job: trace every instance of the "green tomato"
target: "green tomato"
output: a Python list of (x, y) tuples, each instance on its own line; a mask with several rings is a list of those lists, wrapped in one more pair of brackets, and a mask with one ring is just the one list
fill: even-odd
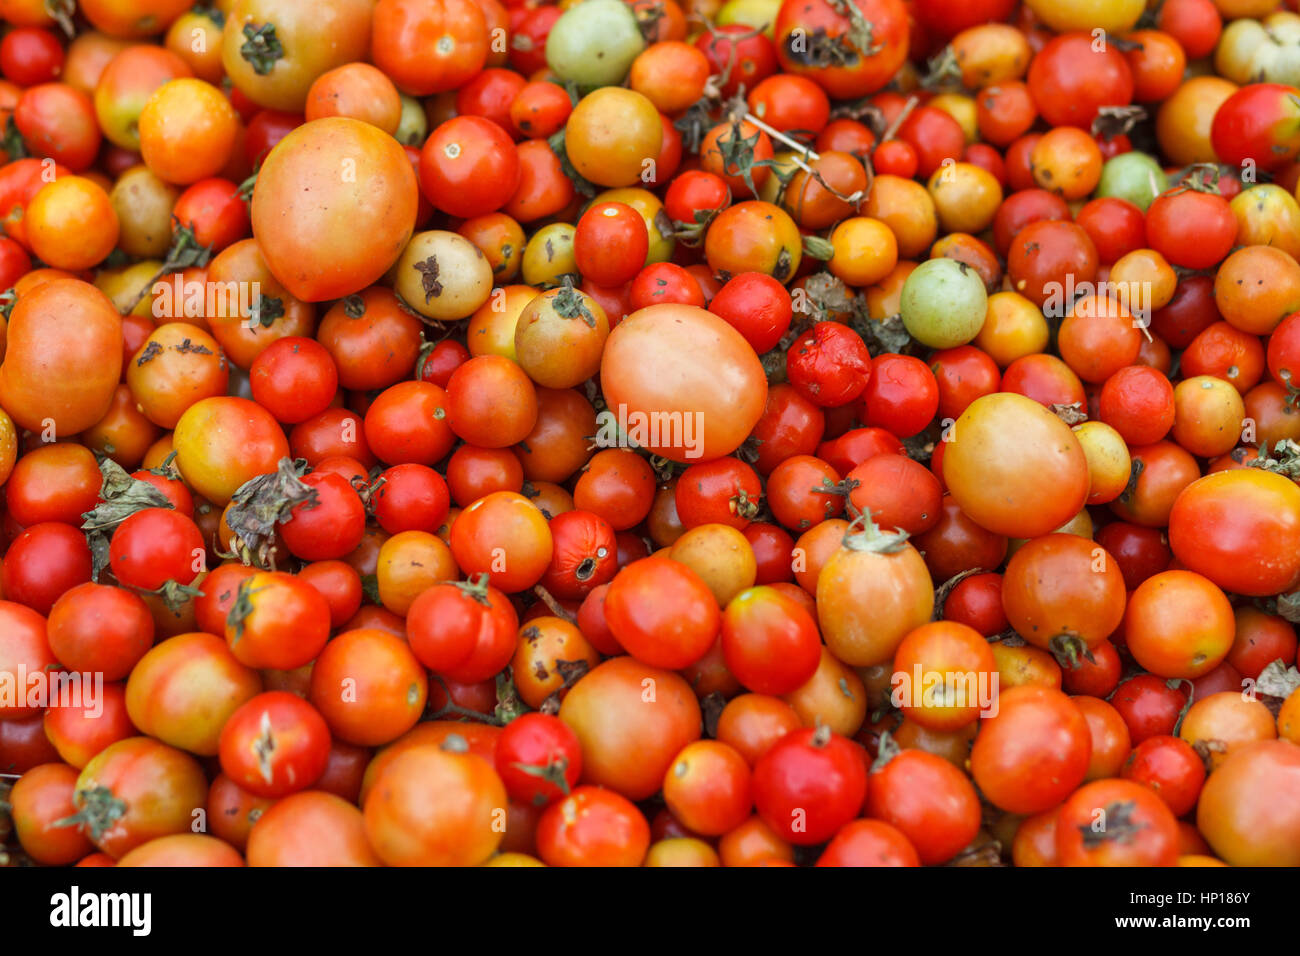
[(937, 258), (921, 263), (909, 276), (903, 286), (900, 302), (901, 319), (909, 334), (923, 345), (938, 349), (951, 348), (971, 342), (980, 331), (985, 320), (987, 305), (987, 295), (983, 282), (975, 271), (965, 264), (949, 258)]
[(1104, 164), (1095, 195), (1099, 197), (1116, 197), (1130, 201), (1145, 212), (1154, 199), (1168, 188), (1168, 178), (1156, 159), (1142, 152), (1133, 151), (1112, 157)]
[(400, 96), (402, 108), (398, 127), (394, 134), (399, 143), (418, 147), (422, 145), (428, 134), (428, 125), (427, 116), (419, 100), (403, 93)]
[(620, 84), (630, 69), (632, 62), (645, 46), (645, 42), (630, 6), (620, 0), (585, 0), (565, 12), (554, 24), (547, 39), (546, 50), (547, 65), (559, 79), (571, 81), (584, 88), (593, 88)]

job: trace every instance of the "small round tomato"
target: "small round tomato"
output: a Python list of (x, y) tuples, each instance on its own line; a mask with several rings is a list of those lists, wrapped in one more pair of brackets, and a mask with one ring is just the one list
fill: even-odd
[(662, 558), (651, 558), (632, 563), (615, 576), (605, 597), (605, 613), (611, 631), (622, 647), (639, 660), (654, 667), (683, 668), (701, 658), (714, 643), (721, 626), (721, 616), (717, 602), (706, 584), (684, 564)]
[(811, 845), (824, 842), (859, 813), (867, 793), (867, 775), (864, 760), (854, 744), (823, 725), (815, 729), (804, 729), (790, 733), (761, 756), (754, 767), (752, 782), (755, 807), (760, 818), (782, 839), (800, 845)]
[(541, 713), (528, 713), (508, 723), (498, 738), (495, 751), (495, 766), (511, 799), (542, 806), (570, 793), (580, 779), (582, 768), (582, 754), (578, 739), (572, 730), (556, 717)]
[(329, 639), (331, 609), (320, 592), (296, 576), (282, 572), (261, 572), (242, 581), (225, 623), (224, 634), (234, 656), (248, 667), (292, 670), (314, 660)]
[(866, 815), (896, 827), (914, 848), (922, 864), (933, 865), (945, 862), (974, 841), (980, 825), (979, 799), (968, 777), (942, 757), (914, 749), (898, 751), (895, 745), (893, 754), (883, 754), (870, 769)]
[(728, 670), (749, 690), (759, 694), (780, 695), (794, 691), (812, 677), (817, 669), (821, 654), (816, 622), (806, 609), (793, 599), (771, 587), (759, 586), (741, 592), (728, 603), (723, 616), (721, 632), (722, 652)]
[(549, 806), (537, 824), (537, 845), (540, 858), (550, 866), (641, 866), (650, 845), (651, 837), (649, 824), (634, 804), (619, 794), (599, 787), (583, 785)]
[(1194, 808), (1206, 777), (1204, 762), (1190, 744), (1178, 737), (1170, 736), (1155, 736), (1147, 739), (1134, 748), (1121, 771), (1122, 778), (1150, 787), (1166, 804), (1175, 816), (1182, 817)]
[(219, 742), (219, 754), (222, 771), (230, 780), (256, 796), (279, 798), (312, 786), (325, 771), (330, 751), (330, 731), (317, 710), (299, 696), (283, 691), (273, 691), (251, 698), (232, 714), (223, 728)]

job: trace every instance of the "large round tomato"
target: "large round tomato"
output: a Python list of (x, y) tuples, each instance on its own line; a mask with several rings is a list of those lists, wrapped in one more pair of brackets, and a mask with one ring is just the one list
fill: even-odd
[(57, 438), (69, 437), (97, 423), (108, 411), (121, 373), (123, 354), (121, 317), (106, 296), (88, 283), (70, 278), (45, 282), (20, 297), (8, 319), (4, 360), (0, 367), (0, 405), (17, 424), (34, 432), (48, 434), (52, 426)]
[(40, 716), (44, 701), (32, 700), (29, 707), (29, 688), (35, 684), (31, 677), (50, 673), (60, 666), (47, 640), (47, 622), (43, 616), (24, 605), (0, 599), (0, 676), (11, 689), (5, 700), (0, 698), (0, 720), (8, 721)]
[(87, 764), (77, 779), (72, 802), (78, 811), (71, 818), (99, 849), (115, 859), (156, 837), (189, 831), (206, 806), (208, 783), (197, 761), (178, 750), (149, 737), (133, 737), (110, 745)]
[(676, 669), (684, 668), (700, 659), (713, 645), (722, 624), (718, 604), (704, 581), (687, 566), (677, 561), (660, 558), (649, 558), (631, 564), (615, 577), (606, 593), (605, 612), (608, 625), (619, 644), (639, 660), (652, 666)]
[(934, 601), (933, 582), (920, 554), (901, 534), (883, 532), (870, 522), (863, 531), (850, 531), (822, 567), (815, 584), (817, 615), (827, 647), (838, 659), (852, 666), (870, 666), (891, 660), (907, 633), (931, 620)]
[(1197, 811), (1197, 826), (1216, 853), (1233, 866), (1300, 866), (1300, 805), (1286, 796), (1300, 786), (1300, 747), (1286, 741), (1262, 741), (1248, 746), (1229, 756), (1209, 777), (1201, 794)]
[(330, 69), (365, 59), (369, 46), (373, 6), (372, 0), (322, 0), (309, 5), (287, 4), (272, 0), (238, 0), (224, 8), (227, 20), (222, 35), (222, 66), (239, 92), (260, 106), (283, 111), (302, 111), (313, 80)]
[(615, 425), (625, 429), (629, 439), (654, 453), (682, 463), (718, 458), (737, 449), (763, 415), (767, 393), (766, 376), (756, 354), (740, 333), (720, 317), (697, 307), (665, 303), (638, 310), (620, 322), (607, 339), (601, 362), (601, 382), (610, 415), (597, 437), (617, 434)]
[(187, 484), (214, 504), (224, 506), (244, 483), (257, 476), (275, 471), (280, 460), (289, 457), (289, 443), (279, 423), (262, 407), (247, 399), (223, 396), (204, 399), (191, 406), (180, 418), (173, 434), (173, 444), (177, 454), (176, 463)]
[(1176, 558), (1188, 568), (1205, 576), (1224, 590), (1249, 596), (1268, 596), (1295, 589), (1300, 582), (1300, 489), (1289, 478), (1259, 469), (1246, 468), (1214, 473), (1190, 483), (1178, 496), (1169, 515), (1169, 542)]
[(413, 234), (419, 197), (415, 173), (407, 156), (396, 140), (366, 122), (344, 117), (331, 117), (307, 123), (293, 131), (273, 147), (259, 171), (251, 207), (252, 226), (270, 270), (296, 298), (312, 302), (345, 297), (376, 282), (397, 259)]
[(1179, 855), (1178, 823), (1172, 812), (1154, 792), (1132, 781), (1108, 779), (1091, 782), (1077, 791), (1061, 806), (1055, 829), (1055, 841), (1060, 864), (1066, 866), (1173, 866)]
[[(907, 10), (901, 0), (847, 0), (838, 4), (823, 0), (785, 0), (778, 11), (773, 29), (778, 58), (786, 72), (807, 77), (820, 85), (833, 99), (854, 99), (876, 92), (890, 80), (907, 57), (909, 45), (909, 27)], [(847, 2), (852, 2), (856, 9), (851, 15), (846, 8)]]
[(262, 691), (262, 681), (258, 674), (236, 660), (222, 640), (213, 635), (195, 632), (170, 638), (155, 646), (136, 665), (127, 682), (126, 703), (128, 714), (136, 727), (166, 743), (201, 756), (212, 756), (217, 753), (219, 736), (229, 717), (243, 704)]
[(1001, 392), (975, 399), (948, 432), (943, 457), (943, 478), (951, 495), (966, 514), (989, 530), (1012, 537), (1029, 538), (1052, 532), (1077, 514), (1085, 504), (1090, 485), (1086, 456), (1072, 431), (1062, 420), (1038, 403), (1020, 395)]
[(868, 815), (897, 827), (915, 847), (923, 864), (931, 865), (946, 862), (972, 842), (979, 830), (981, 817), (978, 796), (968, 777), (942, 757), (920, 750), (907, 749), (881, 760), (872, 768), (866, 807)]
[(562, 701), (559, 717), (575, 731), (583, 748), (583, 782), (608, 787), (633, 800), (643, 800), (658, 791), (671, 761), (684, 746), (701, 735), (700, 709), (695, 695), (685, 680), (677, 674), (643, 664), (628, 655), (608, 660), (579, 679)]
[(14, 832), (25, 852), (39, 863), (50, 865), (69, 865), (93, 851), (93, 845), (78, 828), (61, 826), (59, 822), (74, 814), (73, 798), (78, 771), (64, 764), (50, 763), (33, 768), (16, 781), (8, 796)]
[(1059, 803), (1082, 782), (1088, 770), (1092, 740), (1086, 718), (1062, 691), (1042, 686), (1024, 685), (1001, 690), (996, 715), (984, 717), (971, 753), (970, 766), (976, 784), (987, 799), (1008, 812), (1023, 814), (1037, 813)]
[(367, 840), (362, 813), (355, 805), (333, 794), (309, 789), (278, 800), (260, 815), (248, 836), (247, 857), (249, 866), (380, 866), (381, 862)]
[(366, 835), (380, 857), (389, 865), (424, 866), (472, 866), (483, 862), (496, 850), (503, 837), (507, 798), (505, 788), (490, 762), (475, 754), (455, 751), (451, 740), (441, 747), (418, 746), (396, 757), (378, 777), (364, 804)]

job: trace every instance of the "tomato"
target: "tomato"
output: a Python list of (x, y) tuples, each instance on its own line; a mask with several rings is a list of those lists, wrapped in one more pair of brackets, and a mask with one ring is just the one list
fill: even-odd
[(324, 411), (333, 399), (338, 387), (339, 377), (338, 370), (328, 349), (315, 340), (301, 337), (288, 337), (276, 341), (257, 356), (249, 370), (250, 384), (254, 400), (272, 413), (283, 424), (296, 424)]
[(453, 579), (458, 571), (448, 544), (435, 535), (421, 531), (406, 531), (385, 539), (380, 546), (375, 570), (380, 602), (385, 609), (398, 615), (407, 613), (416, 596), (432, 585)]
[[(1087, 463), (1081, 447), (1060, 419), (1027, 398), (1001, 393), (976, 399), (954, 424), (944, 453), (943, 477), (955, 500), (973, 519), (994, 531), (1014, 537), (1031, 537), (1053, 531), (1080, 510), (1088, 493)], [(1030, 473), (1042, 478), (1051, 475), (1051, 496), (1043, 497), (1044, 486), (1036, 480), (1025, 484)], [(1030, 466), (1030, 455), (1038, 460)]]
[(847, 326), (833, 321), (818, 322), (808, 333), (798, 337), (787, 351), (786, 369), (789, 382), (806, 398), (822, 407), (838, 407), (853, 401), (861, 395), (871, 379), (873, 367), (869, 354), (861, 338)]
[(250, 667), (289, 670), (305, 665), (315, 658), (328, 639), (330, 620), (329, 606), (319, 591), (295, 576), (280, 572), (263, 572), (241, 581), (236, 599), (229, 612), (224, 629), (226, 640), (236, 658)]
[(259, 475), (275, 471), (280, 460), (289, 456), (289, 444), (276, 420), (259, 405), (246, 399), (234, 397), (213, 397), (203, 399), (186, 409), (175, 427), (173, 440), (177, 454), (176, 463), (187, 483), (196, 491), (214, 504), (224, 506), (245, 482)]
[[(513, 345), (520, 366), (536, 384), (551, 388), (575, 387), (595, 375), (599, 371), (601, 352), (608, 333), (608, 319), (603, 307), (587, 294), (568, 289), (543, 292), (530, 300), (518, 316)], [(635, 246), (631, 252), (636, 261), (629, 266), (633, 271), (638, 270), (644, 257)], [(632, 226), (644, 233), (644, 225), (639, 215), (629, 208), (628, 212), (635, 220)]]
[(594, 588), (611, 580), (617, 569), (617, 547), (613, 528), (604, 519), (593, 513), (576, 510), (553, 516), (550, 522), (553, 544), (553, 552), (550, 565), (539, 583), (558, 598), (575, 600), (583, 598)]
[(575, 260), (583, 276), (601, 286), (618, 286), (633, 279), (641, 269), (648, 251), (649, 239), (645, 224), (639, 213), (624, 203), (612, 202), (598, 203), (589, 207), (578, 221), (573, 241)]
[(141, 730), (172, 745), (202, 756), (216, 755), (219, 734), (230, 715), (243, 703), (261, 691), (262, 681), (255, 672), (238, 661), (216, 636), (202, 633), (189, 633), (168, 639), (146, 653), (133, 670), (127, 682), (126, 704), (132, 723)]
[(259, 816), (248, 835), (247, 858), (249, 866), (380, 866), (381, 862), (367, 839), (362, 813), (356, 806), (330, 793), (308, 790), (278, 800)]
[(435, 129), (423, 146), (420, 162), (420, 185), (425, 195), (438, 208), (464, 218), (490, 213), (504, 205), (515, 192), (519, 184), (519, 161), (512, 140), (500, 126), (489, 120), (474, 116), (462, 116), (448, 121)]
[(725, 208), (709, 225), (705, 238), (705, 255), (709, 268), (723, 280), (744, 272), (760, 272), (786, 283), (797, 273), (803, 254), (797, 225), (785, 211), (767, 202), (747, 201)]
[(1114, 558), (1088, 540), (1072, 534), (1050, 534), (1034, 539), (1018, 550), (1007, 564), (1002, 587), (1003, 606), (1012, 627), (1031, 644), (1051, 650), (1064, 659), (1084, 654), (1085, 649), (1106, 639), (1119, 625), (1125, 610), (1124, 577)]
[(663, 140), (663, 128), (653, 103), (639, 92), (607, 85), (583, 97), (572, 110), (565, 124), (564, 153), (580, 175), (599, 186), (622, 187), (635, 185), (659, 153)]
[(1300, 822), (1294, 804), (1281, 797), (1300, 773), (1300, 748), (1283, 741), (1264, 741), (1247, 746), (1229, 756), (1207, 780), (1197, 805), (1197, 826), (1218, 856), (1233, 866), (1287, 866), (1296, 863), (1298, 841), (1296, 837)]
[(295, 297), (308, 301), (342, 298), (373, 284), (395, 262), (413, 233), (418, 194), (413, 170), (402, 148), (390, 137), (366, 123), (342, 116), (311, 121), (290, 133), (273, 148), (262, 165), (253, 194), (251, 212), (253, 228), (272, 273)]
[(581, 776), (582, 754), (578, 740), (571, 729), (556, 717), (539, 713), (530, 713), (517, 718), (506, 725), (498, 739), (495, 754), (495, 766), (511, 799), (541, 805), (550, 803), (572, 791)]
[[(78, 279), (54, 279), (24, 294), (9, 316), (3, 362), (0, 366), (0, 403), (17, 424), (39, 433), (53, 426), (59, 436), (70, 436), (97, 423), (109, 409), (121, 370), (121, 319), (104, 294)], [(74, 328), (56, 317), (69, 313), (80, 317)]]
[(385, 632), (370, 628), (346, 631), (329, 642), (317, 658), (312, 670), (309, 699), (326, 720), (332, 734), (346, 742), (366, 746), (377, 746), (392, 741), (414, 725), (423, 711), (428, 685), (426, 673), (404, 641)]
[(1149, 737), (1172, 735), (1187, 696), (1181, 685), (1176, 689), (1169, 686), (1164, 680), (1149, 674), (1140, 674), (1123, 681), (1109, 700), (1121, 714), (1129, 728), (1132, 744), (1137, 746)]
[(769, 749), (755, 764), (752, 781), (754, 802), (758, 815), (780, 838), (799, 845), (811, 845), (824, 842), (857, 815), (868, 792), (866, 765), (852, 742), (834, 733), (826, 725), (815, 729), (793, 731)]
[(669, 811), (688, 831), (706, 836), (718, 836), (730, 831), (747, 819), (751, 809), (750, 767), (739, 753), (725, 743), (707, 740), (690, 743), (676, 756), (663, 781), (664, 798)]
[[(64, 592), (53, 605), (47, 621), (49, 646), (60, 662), (72, 672), (100, 672), (108, 682), (128, 677), (132, 669), (154, 642), (154, 624), (144, 601), (126, 589), (87, 582)], [(7, 571), (12, 560), (6, 563)]]
[(1221, 196), (1188, 188), (1176, 187), (1156, 198), (1147, 212), (1147, 233), (1149, 244), (1173, 265), (1194, 269), (1210, 268), (1228, 256), (1236, 236), (1236, 222), (1226, 199)]
[(1086, 778), (1091, 748), (1087, 720), (1062, 692), (1045, 687), (1022, 686), (1007, 688), (999, 694), (997, 714), (983, 719), (971, 753), (971, 773), (983, 796), (1007, 812), (1026, 814), (1041, 812), (1060, 802)]
[(1276, 169), (1295, 159), (1300, 152), (1300, 139), (1296, 128), (1297, 106), (1291, 99), (1292, 88), (1276, 83), (1252, 83), (1229, 96), (1215, 113), (1210, 133), (1214, 151), (1222, 162), (1236, 166), (1249, 162), (1264, 170)]
[[(756, 354), (740, 334), (719, 317), (696, 307), (664, 304), (640, 310), (627, 317), (609, 335), (601, 361), (601, 383), (609, 408), (616, 410), (615, 418), (632, 425), (630, 437), (653, 452), (683, 463), (717, 458), (736, 450), (761, 417), (766, 399), (766, 378)], [(672, 368), (672, 378), (666, 378), (663, 369)]]
[(1167, 678), (1197, 678), (1213, 670), (1227, 655), (1232, 646), (1235, 624), (1227, 597), (1206, 578), (1188, 571), (1171, 570), (1147, 578), (1132, 595), (1125, 617), (1125, 641), (1134, 658), (1151, 672)]
[(380, 70), (367, 64), (351, 63), (325, 72), (315, 79), (308, 91), (304, 112), (307, 121), (328, 116), (347, 116), (365, 121), (389, 133), (396, 133), (401, 120), (402, 106), (400, 95), (392, 82)]
[(553, 539), (545, 517), (528, 499), (514, 492), (502, 491), (490, 494), (474, 502), (460, 514), (452, 525), (450, 543), (457, 566), (466, 574), (488, 574), (491, 581), (502, 590), (511, 593), (532, 587), (541, 579), (550, 562), (553, 549)]
[(1244, 605), (1235, 609), (1235, 635), (1227, 659), (1245, 678), (1255, 678), (1269, 664), (1278, 659), (1285, 661), (1296, 658), (1296, 635), (1293, 627), (1286, 621), (1278, 616), (1270, 615), (1248, 605)]
[(1188, 568), (1205, 576), (1225, 590), (1240, 594), (1264, 596), (1291, 590), (1300, 582), (1300, 565), (1290, 559), (1292, 552), (1288, 543), (1300, 530), (1300, 493), (1292, 482), (1276, 474), (1254, 469), (1218, 473), (1193, 481), (1179, 494), (1169, 515), (1169, 541), (1176, 557)]
[(1134, 749), (1122, 768), (1122, 777), (1150, 787), (1166, 804), (1175, 815), (1182, 818), (1194, 808), (1206, 777), (1205, 764), (1190, 744), (1180, 738), (1171, 736), (1157, 736), (1146, 739)]
[(15, 782), (8, 798), (14, 831), (23, 850), (37, 862), (48, 865), (69, 865), (92, 851), (94, 846), (80, 828), (58, 825), (76, 811), (73, 802), (78, 775), (73, 768), (60, 764), (45, 764), (27, 771)]
[(138, 733), (128, 714), (125, 687), (120, 683), (105, 683), (94, 708), (83, 706), (86, 702), (68, 701), (66, 705), (55, 704), (46, 711), (43, 721), (44, 735), (54, 747), (59, 757), (72, 766), (81, 769), (95, 756), (109, 745)]
[(338, 383), (344, 388), (356, 390), (385, 389), (405, 379), (414, 367), (420, 351), (420, 334), (423, 326), (418, 318), (402, 307), (396, 296), (390, 289), (372, 286), (335, 304), (324, 316), (317, 331), (317, 341), (329, 351), (337, 367)]
[(1061, 866), (1170, 866), (1176, 863), (1179, 853), (1176, 819), (1171, 811), (1157, 796), (1138, 784), (1124, 780), (1104, 780), (1091, 783), (1081, 788), (1062, 805), (1056, 824), (1056, 847)]
[(939, 408), (940, 391), (933, 371), (917, 358), (885, 353), (873, 359), (870, 378), (863, 393), (862, 419), (866, 425), (885, 429), (901, 438), (918, 434), (930, 424)]
[(76, 812), (69, 817), (97, 848), (117, 860), (134, 848), (162, 836), (189, 831), (197, 813), (204, 809), (209, 786), (197, 761), (178, 750), (147, 737), (134, 737), (114, 743), (90, 760), (76, 779), (72, 802)]
[(996, 691), (991, 689), (996, 665), (993, 654), (983, 636), (968, 626), (953, 621), (940, 621), (922, 625), (908, 633), (895, 652), (891, 679), (892, 701), (908, 719), (929, 730), (954, 731), (974, 723), (982, 713), (990, 711)]
[(53, 80), (60, 72), (65, 60), (65, 52), (52, 31), (36, 27), (19, 26), (11, 30), (0, 43), (0, 68), (6, 77), (22, 86), (31, 86)]
[(1039, 112), (1050, 125), (1088, 127), (1103, 106), (1127, 106), (1132, 100), (1134, 83), (1131, 69), (1123, 54), (1112, 44), (1095, 45), (1087, 32), (1069, 32), (1051, 39), (1031, 62), (1027, 78), (1030, 93)]
[(33, 526), (24, 530), (11, 542), (0, 577), (5, 597), (29, 607), (43, 615), (49, 614), (54, 604), (64, 592), (91, 580), (91, 552), (82, 533), (62, 523), (52, 522)]
[(980, 826), (979, 801), (974, 787), (963, 773), (943, 758), (918, 750), (908, 749), (878, 759), (871, 769), (866, 808), (867, 815), (898, 829), (915, 850), (922, 865), (945, 863), (974, 840)]
[[(582, 745), (584, 783), (608, 787), (632, 799), (642, 799), (658, 791), (670, 763), (683, 746), (701, 736), (700, 713), (696, 698), (683, 678), (624, 656), (606, 661), (579, 679), (562, 701), (559, 716), (576, 733)], [(648, 701), (657, 706), (646, 707)]]
[(281, 691), (272, 691), (249, 699), (231, 714), (221, 732), (219, 751), (222, 770), (230, 780), (256, 796), (276, 798), (311, 787), (324, 772), (329, 755), (329, 731), (322, 717), (311, 705), (296, 695)]
[[(777, 56), (785, 72), (813, 80), (834, 99), (854, 99), (874, 92), (882, 87), (906, 59), (909, 49), (907, 10), (899, 0), (854, 0), (855, 18), (825, 0), (788, 0), (778, 9), (773, 29)], [(851, 24), (864, 21), (871, 23), (871, 39), (865, 50)]]
[(919, 552), (899, 534), (884, 533), (867, 516), (863, 530), (849, 530), (816, 577), (817, 613), (825, 644), (842, 662), (854, 666), (868, 666), (889, 661), (906, 635), (930, 619), (934, 603), (933, 584)]
[(742, 592), (729, 602), (723, 615), (721, 632), (722, 652), (728, 669), (742, 685), (758, 694), (779, 695), (792, 692), (809, 680), (817, 670), (821, 652), (814, 617), (793, 599), (770, 587), (756, 587)]
[(551, 866), (640, 866), (650, 846), (650, 826), (636, 806), (619, 794), (599, 787), (583, 785), (549, 806), (538, 822), (537, 843), (541, 859)]
[(605, 599), (605, 612), (609, 627), (621, 646), (638, 659), (651, 666), (679, 669), (699, 659), (712, 645), (722, 623), (717, 603), (703, 581), (686, 566), (674, 561), (647, 559), (628, 566), (613, 579)]

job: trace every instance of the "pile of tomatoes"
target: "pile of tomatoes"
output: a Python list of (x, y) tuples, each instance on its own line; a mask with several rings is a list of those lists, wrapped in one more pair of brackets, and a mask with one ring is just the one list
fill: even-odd
[(1280, 0), (225, 0), (0, 0), (0, 506), (0, 859), (11, 865), (1187, 865), (1300, 865), (1300, 381), (1300, 16)]

